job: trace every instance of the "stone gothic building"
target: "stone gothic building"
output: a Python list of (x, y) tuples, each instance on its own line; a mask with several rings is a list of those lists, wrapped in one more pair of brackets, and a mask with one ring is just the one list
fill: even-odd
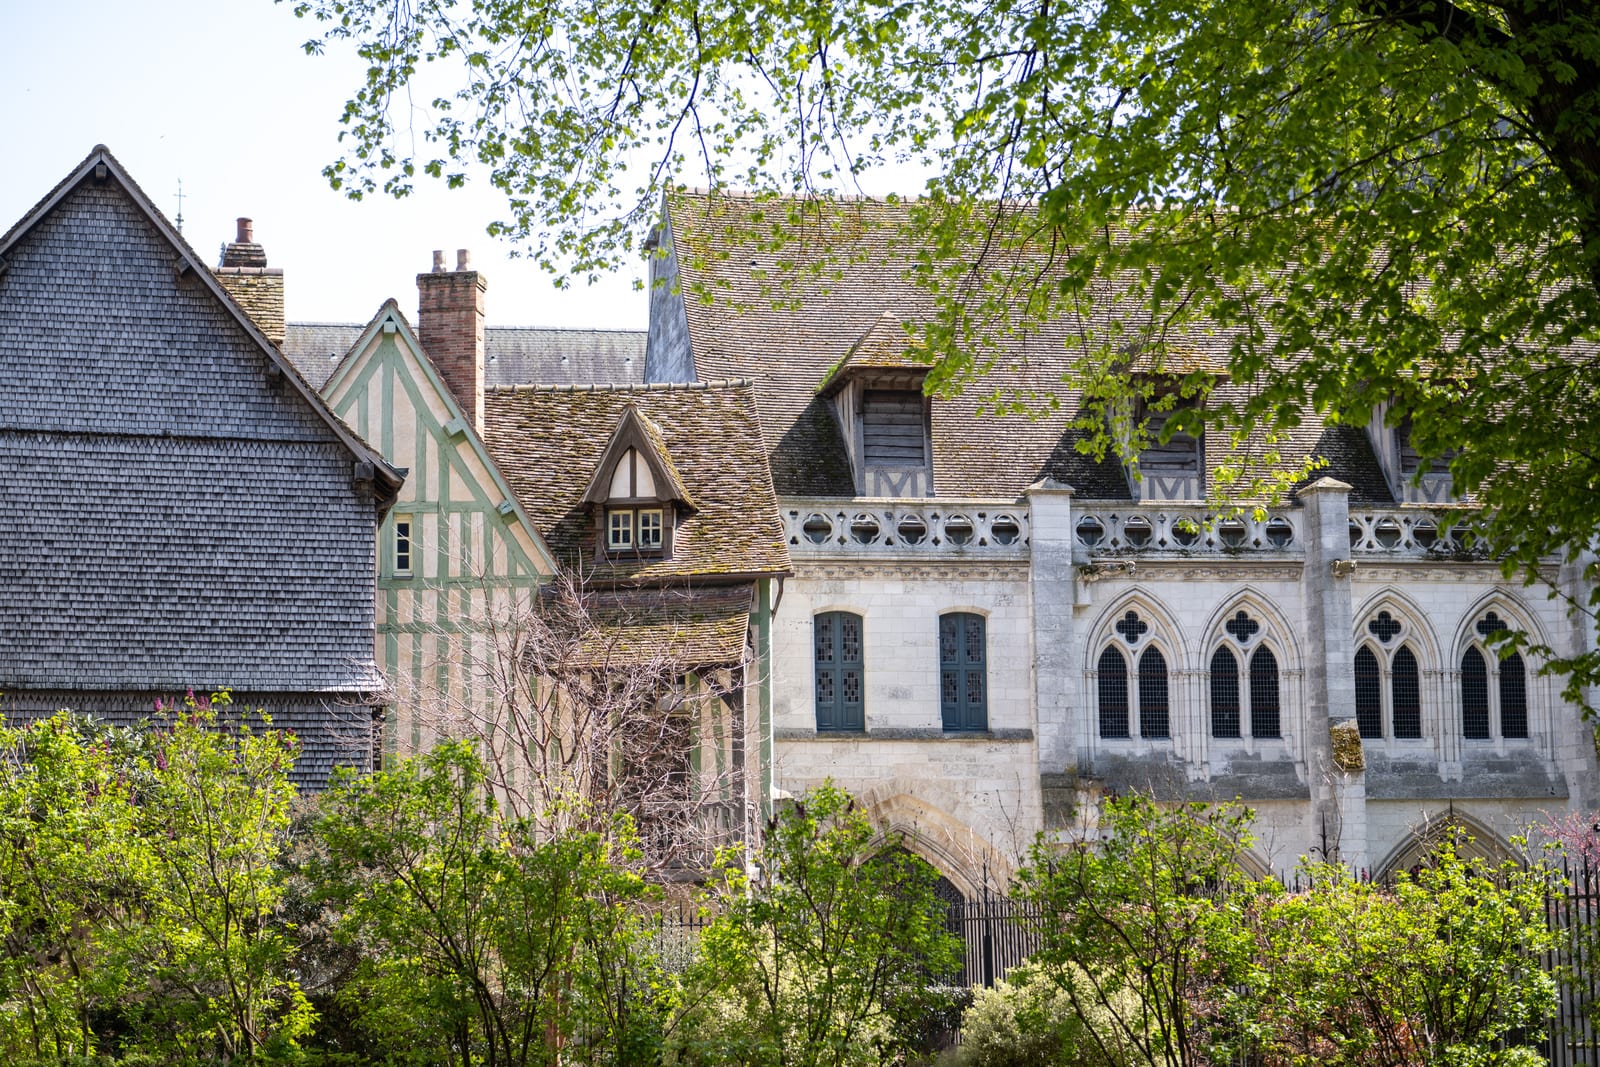
[[(1419, 471), (1405, 428), (1306, 425), (1283, 448), (1286, 463), (1321, 459), (1316, 476), (1265, 517), (1208, 515), (1204, 494), (1217, 462), (1202, 440), (1181, 436), (1140, 456), (1141, 475), (1079, 453), (1073, 421), (1083, 397), (1062, 376), (1071, 339), (1064, 329), (1005, 340), (979, 388), (950, 399), (923, 396), (924, 366), (907, 347), (931, 309), (927, 295), (906, 280), (896, 207), (863, 200), (828, 209), (854, 215), (824, 242), (837, 267), (807, 272), (805, 240), (776, 253), (739, 236), (740, 202), (688, 196), (671, 201), (657, 237), (646, 375), (651, 382), (743, 377), (753, 381), (794, 574), (783, 582), (773, 632), (771, 731), (775, 790), (792, 795), (829, 778), (855, 792), (965, 893), (1000, 884), (1036, 834), (1091, 834), (1097, 798), (1136, 789), (1166, 800), (1242, 800), (1258, 812), (1254, 861), (1264, 870), (1290, 871), (1302, 856), (1335, 857), (1374, 873), (1414, 863), (1423, 836), (1447, 823), (1466, 827), (1491, 852), (1544, 814), (1600, 803), (1593, 732), (1534, 661), (1496, 658), (1484, 638), (1509, 625), (1556, 649), (1576, 651), (1593, 639), (1540, 585), (1581, 595), (1580, 567), (1552, 560), (1532, 588), (1505, 581), (1495, 563), (1462, 551), (1450, 516), (1448, 474)], [(980, 412), (980, 394), (996, 388), (1058, 395), (1060, 406), (1042, 418)], [(1331, 738), (1340, 724), (1354, 724), (1362, 759), (1336, 758)], [(1222, 365), (1204, 338), (1191, 341), (1196, 365)], [(771, 282), (786, 271), (799, 281), (775, 303)]]

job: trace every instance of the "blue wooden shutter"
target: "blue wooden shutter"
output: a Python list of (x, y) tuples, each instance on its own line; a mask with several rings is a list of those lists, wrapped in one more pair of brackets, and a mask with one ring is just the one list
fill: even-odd
[(862, 621), (860, 616), (843, 612), (817, 614), (814, 620), (814, 640), (817, 730), (821, 731), (864, 730), (864, 678)]
[(943, 728), (948, 731), (979, 731), (987, 729), (986, 698), (986, 652), (985, 621), (982, 616), (970, 613), (952, 613), (940, 617), (940, 685)]

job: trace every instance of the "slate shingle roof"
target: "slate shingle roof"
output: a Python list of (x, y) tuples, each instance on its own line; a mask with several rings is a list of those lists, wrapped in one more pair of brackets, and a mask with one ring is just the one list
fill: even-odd
[[(718, 382), (684, 386), (525, 386), (485, 390), (485, 440), (494, 458), (557, 559), (603, 581), (666, 583), (788, 573), (790, 565), (751, 386), (742, 382)], [(678, 518), (671, 558), (595, 563), (595, 535), (593, 515), (580, 502), (624, 410), (631, 404), (654, 425), (695, 508)]]
[[(639, 384), (643, 383), (646, 332), (634, 330), (591, 330), (530, 327), (490, 326), (486, 328), (485, 385), (489, 387), (528, 384), (586, 384), (590, 383)], [(353, 324), (288, 323), (283, 351), (309, 381), (320, 390), (365, 327)]]
[[(909, 232), (906, 207), (872, 200), (852, 200), (825, 207), (822, 215), (776, 251), (760, 236), (775, 208), (749, 199), (687, 194), (668, 202), (668, 221), (677, 254), (696, 375), (703, 379), (742, 377), (754, 380), (777, 491), (782, 495), (854, 495), (853, 480), (831, 404), (817, 389), (865, 338), (883, 337), (882, 322), (893, 319), (915, 325), (933, 320), (935, 306), (928, 291), (909, 280), (908, 267), (924, 250)], [(932, 404), (933, 484), (938, 496), (1014, 496), (1044, 477), (1072, 485), (1083, 499), (1127, 499), (1131, 494), (1121, 465), (1112, 459), (1097, 461), (1075, 449), (1083, 433), (1070, 425), (1082, 414), (1082, 392), (1064, 378), (1076, 324), (1056, 322), (1030, 333), (996, 333), (987, 373), (958, 396), (936, 398)], [(1315, 478), (1330, 474), (1355, 485), (1352, 502), (1387, 502), (1392, 499), (1363, 434), (1307, 421), (1281, 448), (1286, 463), (1318, 451), (1331, 462)], [(1226, 365), (1226, 337), (1201, 335), (1181, 339), (1173, 348), (1184, 368)], [(1053, 396), (1058, 403), (1032, 405), (1042, 414), (985, 413), (997, 395), (1037, 400)], [(1108, 294), (1096, 307), (1111, 307), (1116, 295), (1102, 283)], [(789, 288), (773, 289), (778, 278), (791, 279)], [(872, 352), (883, 356), (884, 345), (873, 343)]]
[(399, 475), (335, 417), (202, 266), (200, 260), (103, 147), (98, 148), (0, 242), (0, 478), (0, 688), (14, 707), (68, 689), (85, 701), (126, 702), (130, 693), (224, 686), (289, 695), (303, 707), (381, 687), (373, 659), (374, 557), (379, 507), (399, 485)]

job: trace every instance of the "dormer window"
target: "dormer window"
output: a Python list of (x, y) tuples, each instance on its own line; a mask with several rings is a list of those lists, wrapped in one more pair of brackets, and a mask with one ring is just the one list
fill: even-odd
[(1394, 420), (1395, 411), (1392, 405), (1378, 405), (1368, 426), (1369, 437), (1395, 498), (1400, 502), (1426, 504), (1448, 502), (1454, 498), (1449, 464), (1456, 452), (1448, 450), (1438, 457), (1426, 457), (1413, 445), (1413, 424), (1409, 414)]
[(663, 509), (658, 508), (614, 508), (607, 511), (606, 544), (607, 549), (614, 552), (634, 550), (641, 552), (661, 552), (665, 545)]
[(677, 473), (659, 429), (630, 404), (623, 414), (594, 472), (582, 502), (593, 509), (598, 554), (622, 561), (630, 557), (671, 557), (675, 522), (679, 515), (695, 507)]
[(1133, 480), (1135, 495), (1142, 500), (1197, 500), (1203, 498), (1203, 447), (1201, 438), (1184, 431), (1176, 431), (1167, 436), (1168, 425), (1182, 413), (1198, 407), (1198, 397), (1185, 397), (1169, 392), (1156, 394), (1138, 405), (1137, 415), (1144, 428), (1144, 442), (1137, 455), (1138, 478)]
[(924, 401), (922, 392), (909, 390), (865, 389), (862, 408), (862, 427), (864, 464), (869, 467), (923, 467), (926, 463)]

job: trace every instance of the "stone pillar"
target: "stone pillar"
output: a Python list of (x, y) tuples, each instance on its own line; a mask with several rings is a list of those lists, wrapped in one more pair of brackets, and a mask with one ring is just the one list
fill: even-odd
[(1046, 478), (1024, 491), (1029, 503), (1030, 549), (1030, 594), (1033, 644), (1034, 722), (1044, 810), (1044, 827), (1054, 830), (1072, 824), (1076, 775), (1080, 762), (1079, 742), (1084, 707), (1074, 705), (1074, 605), (1077, 575), (1073, 561), (1072, 496), (1073, 488)]
[[(1592, 810), (1600, 806), (1600, 774), (1596, 774), (1596, 763), (1600, 758), (1600, 742), (1596, 724), (1581, 717), (1575, 708), (1562, 701), (1552, 702), (1551, 724), (1556, 762), (1567, 782), (1570, 808), (1578, 810)], [(1557, 580), (1558, 591), (1572, 603), (1588, 607), (1593, 589), (1591, 575), (1597, 563), (1595, 552), (1586, 549), (1575, 559), (1562, 563)], [(1568, 656), (1580, 655), (1595, 649), (1595, 622), (1583, 612), (1573, 609), (1568, 614), (1569, 627), (1563, 643), (1557, 646)], [(1591, 707), (1600, 695), (1592, 687), (1583, 695)], [(1547, 683), (1547, 691), (1554, 697), (1559, 697), (1559, 685)]]
[(485, 353), (485, 308), (486, 278), (470, 268), (470, 253), (463, 248), (457, 252), (457, 266), (454, 272), (445, 271), (443, 252), (434, 251), (432, 272), (418, 275), (419, 305), (417, 334), (422, 346), (479, 434), (483, 431), (482, 419)]
[[(1306, 554), (1302, 593), (1306, 618), (1306, 664), (1303, 709), (1311, 800), (1308, 812), (1307, 845), (1309, 855), (1321, 858), (1324, 850), (1357, 872), (1368, 867), (1364, 764), (1354, 729), (1355, 713), (1352, 580), (1355, 567), (1350, 554), (1348, 497), (1351, 485), (1326, 477), (1298, 491), (1305, 510), (1302, 536)], [(1336, 754), (1334, 740), (1336, 727), (1342, 744)]]

